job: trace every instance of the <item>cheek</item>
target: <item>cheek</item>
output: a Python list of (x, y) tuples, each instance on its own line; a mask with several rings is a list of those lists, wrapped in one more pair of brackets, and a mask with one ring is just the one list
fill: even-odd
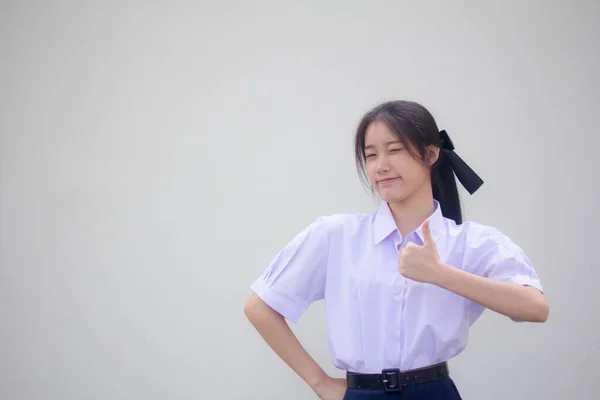
[(369, 163), (367, 162), (365, 169), (366, 174), (371, 184), (374, 185), (376, 181), (377, 171), (376, 173), (376, 168), (373, 163)]
[(422, 165), (418, 164), (411, 163), (411, 165), (407, 165), (405, 169), (406, 173), (406, 179), (415, 184), (419, 184), (428, 179), (430, 173), (428, 169)]
[(393, 170), (402, 177), (404, 183), (409, 185), (416, 184), (423, 179), (424, 174), (423, 171), (423, 166), (411, 157), (407, 152), (403, 152), (403, 153), (393, 160), (392, 165)]

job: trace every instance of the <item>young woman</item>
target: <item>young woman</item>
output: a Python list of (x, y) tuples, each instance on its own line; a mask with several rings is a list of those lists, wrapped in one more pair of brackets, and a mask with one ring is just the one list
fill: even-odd
[[(497, 229), (472, 222), (463, 222), (455, 176), (471, 194), (484, 182), (459, 158), (447, 133), (439, 130), (433, 117), (424, 107), (414, 102), (394, 101), (379, 105), (364, 116), (356, 131), (355, 150), (357, 166), (361, 174), (382, 199), (380, 208), (374, 213), (319, 217), (285, 246), (251, 287), (254, 291), (245, 308), (248, 318), (271, 348), (324, 400), (361, 399), (460, 399), (459, 392), (449, 376), (446, 362), (466, 348), (469, 328), (487, 308), (518, 321), (544, 322), (550, 312), (538, 276), (523, 250)], [(335, 379), (328, 376), (304, 349), (290, 329), (286, 321), (296, 322), (311, 303), (325, 299), (330, 352), (335, 366), (346, 371), (346, 379)]]

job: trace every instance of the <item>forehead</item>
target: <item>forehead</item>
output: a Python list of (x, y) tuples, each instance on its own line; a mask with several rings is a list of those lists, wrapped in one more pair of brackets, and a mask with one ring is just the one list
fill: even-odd
[(393, 141), (398, 143), (400, 140), (396, 134), (389, 128), (387, 124), (381, 121), (373, 121), (367, 128), (365, 135), (365, 147), (372, 146), (376, 146), (389, 143)]

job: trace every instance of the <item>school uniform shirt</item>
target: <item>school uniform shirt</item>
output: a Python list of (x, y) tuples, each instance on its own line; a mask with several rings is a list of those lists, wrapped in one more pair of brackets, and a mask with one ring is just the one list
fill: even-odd
[[(399, 272), (399, 258), (401, 249), (409, 242), (423, 245), (423, 236), (421, 227), (403, 238), (399, 232), (388, 204), (384, 202), (376, 213), (349, 214), (320, 217), (291, 240), (274, 258), (264, 273), (251, 285), (251, 289), (267, 304), (291, 322), (296, 322), (312, 302), (325, 299), (328, 338), (331, 360), (336, 367), (350, 372), (367, 373), (378, 373), (385, 368), (415, 369), (448, 360), (463, 351), (467, 344), (469, 327), (482, 315), (484, 307), (475, 302), (432, 284), (418, 282), (403, 277)], [(495, 228), (471, 222), (458, 225), (443, 216), (436, 200), (434, 213), (430, 217), (430, 229), (441, 260), (451, 266), (478, 275), (497, 280), (532, 286), (542, 291), (540, 280), (523, 250)]]

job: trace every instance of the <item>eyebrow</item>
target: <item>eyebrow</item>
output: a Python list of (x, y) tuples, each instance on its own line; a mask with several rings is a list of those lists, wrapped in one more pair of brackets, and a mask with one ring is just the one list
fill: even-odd
[[(388, 146), (392, 144), (398, 144), (402, 145), (402, 142), (399, 140), (392, 140), (384, 143), (385, 146)], [(364, 147), (365, 150), (369, 149), (373, 149), (376, 147), (372, 145), (368, 145)]]

